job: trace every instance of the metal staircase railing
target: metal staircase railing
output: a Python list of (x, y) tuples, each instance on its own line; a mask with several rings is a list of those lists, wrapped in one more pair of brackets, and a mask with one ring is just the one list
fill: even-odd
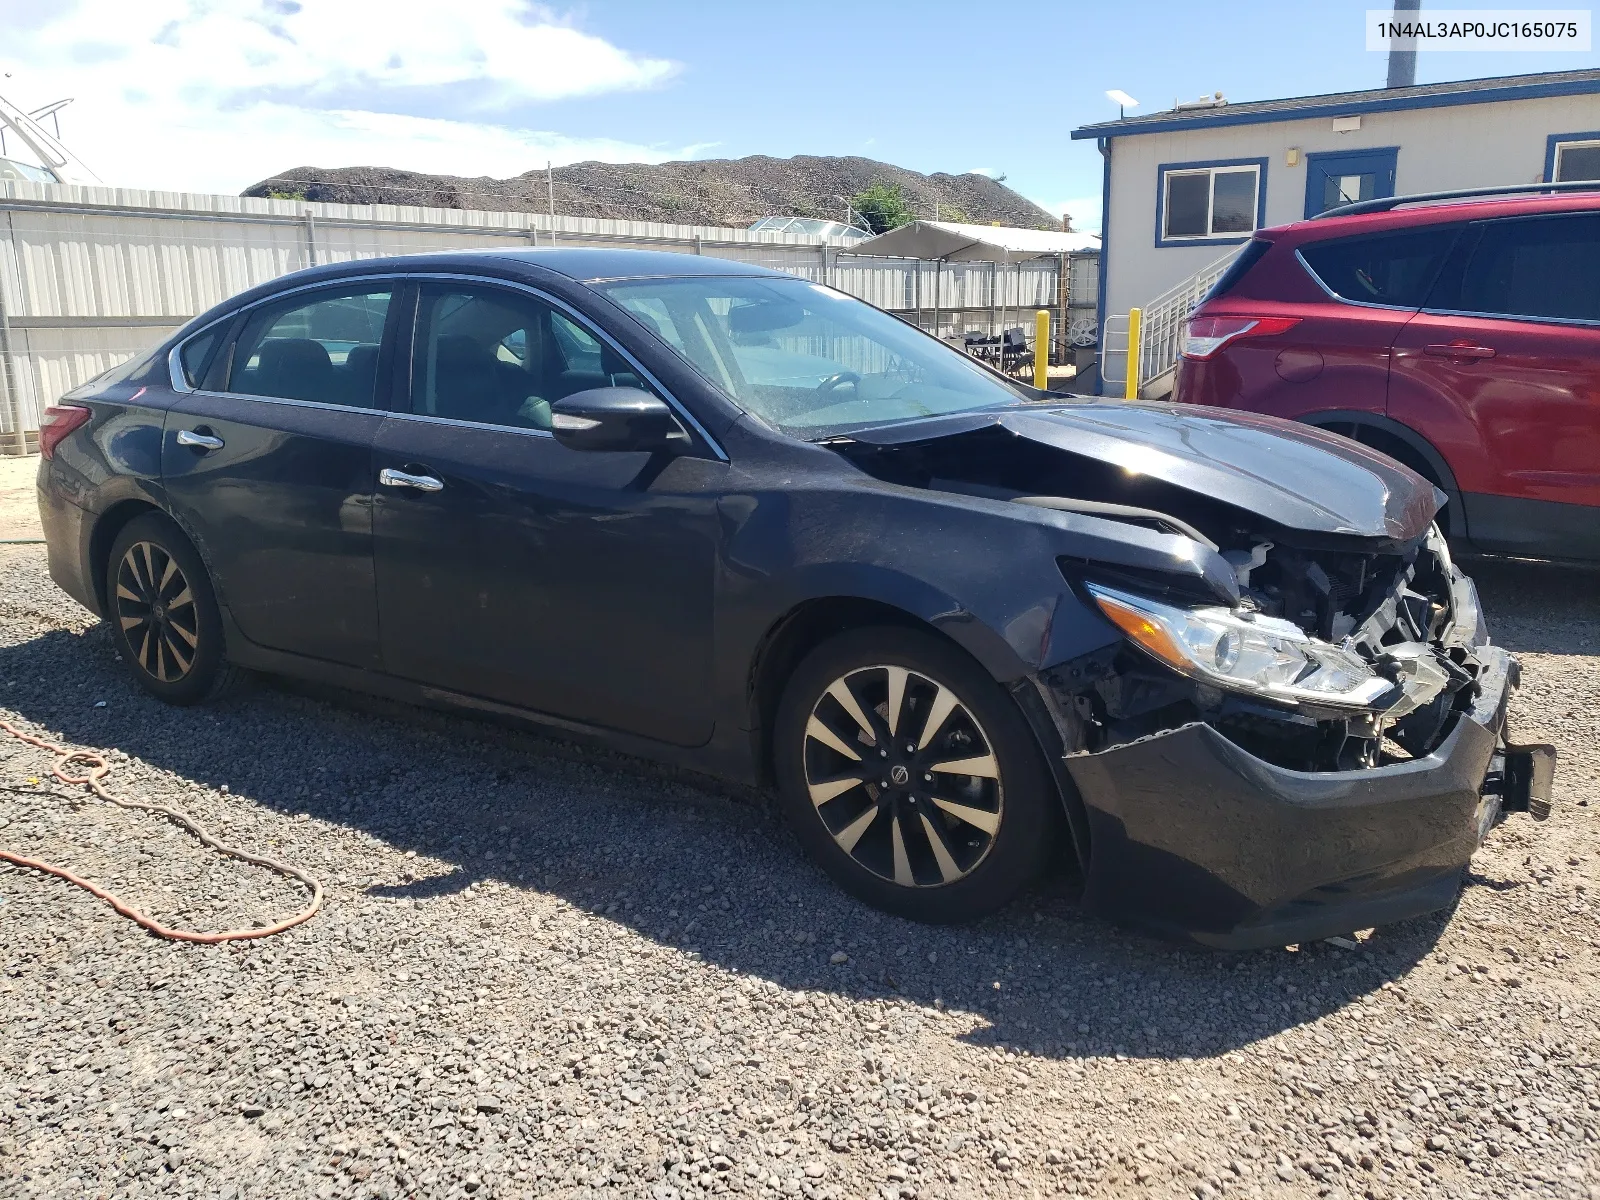
[(1240, 248), (1236, 248), (1143, 306), (1138, 349), (1139, 389), (1173, 369), (1177, 363), (1188, 316), (1222, 275)]
[[(1120, 395), (1126, 383), (1126, 372), (1125, 365), (1129, 357), (1129, 341), (1130, 321), (1128, 313), (1111, 313), (1106, 315), (1104, 325), (1099, 338), (1099, 375), (1104, 384), (1115, 386)], [(1124, 363), (1124, 368), (1119, 374), (1112, 365), (1118, 362)]]

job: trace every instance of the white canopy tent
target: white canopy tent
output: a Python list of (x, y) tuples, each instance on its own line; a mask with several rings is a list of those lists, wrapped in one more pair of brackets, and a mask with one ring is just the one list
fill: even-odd
[[(933, 221), (915, 221), (871, 238), (863, 240), (850, 247), (852, 254), (932, 260), (935, 264), (934, 297), (934, 331), (940, 329), (940, 276), (945, 262), (993, 262), (997, 272), (1005, 265), (1016, 265), (1020, 276), (1020, 263), (1043, 257), (1058, 257), (1065, 272), (1067, 254), (1099, 251), (1100, 241), (1098, 234)], [(1009, 306), (1000, 314), (1001, 338), (1009, 312)], [(1063, 309), (1061, 336), (1066, 337), (1065, 313)]]
[(939, 261), (986, 261), (1009, 263), (1040, 257), (1095, 250), (1099, 248), (1099, 236), (1086, 233), (990, 226), (934, 221), (915, 221), (875, 237), (863, 240), (851, 247), (852, 253), (877, 256), (927, 259)]

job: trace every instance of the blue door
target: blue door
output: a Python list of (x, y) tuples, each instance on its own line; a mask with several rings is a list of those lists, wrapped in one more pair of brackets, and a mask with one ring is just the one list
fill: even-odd
[(1307, 155), (1307, 186), (1304, 216), (1309, 218), (1329, 209), (1358, 201), (1386, 197), (1394, 195), (1398, 146), (1345, 152), (1312, 153)]

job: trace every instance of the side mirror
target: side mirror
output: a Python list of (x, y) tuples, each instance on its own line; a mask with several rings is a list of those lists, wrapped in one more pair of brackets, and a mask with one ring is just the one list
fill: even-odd
[(652, 452), (677, 450), (687, 446), (688, 436), (669, 407), (659, 398), (640, 389), (628, 387), (603, 387), (574, 393), (551, 404), (551, 427), (556, 440), (573, 450)]

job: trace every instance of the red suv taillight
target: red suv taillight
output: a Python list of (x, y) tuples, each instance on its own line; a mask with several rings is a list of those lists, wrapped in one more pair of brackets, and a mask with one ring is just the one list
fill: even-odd
[(73, 405), (47, 406), (42, 418), (39, 434), (39, 450), (44, 459), (52, 458), (57, 445), (68, 435), (88, 421), (92, 414), (89, 408)]
[(1211, 358), (1227, 344), (1245, 336), (1264, 336), (1284, 333), (1299, 323), (1299, 318), (1263, 316), (1195, 316), (1188, 321), (1181, 353), (1184, 358), (1203, 361)]

